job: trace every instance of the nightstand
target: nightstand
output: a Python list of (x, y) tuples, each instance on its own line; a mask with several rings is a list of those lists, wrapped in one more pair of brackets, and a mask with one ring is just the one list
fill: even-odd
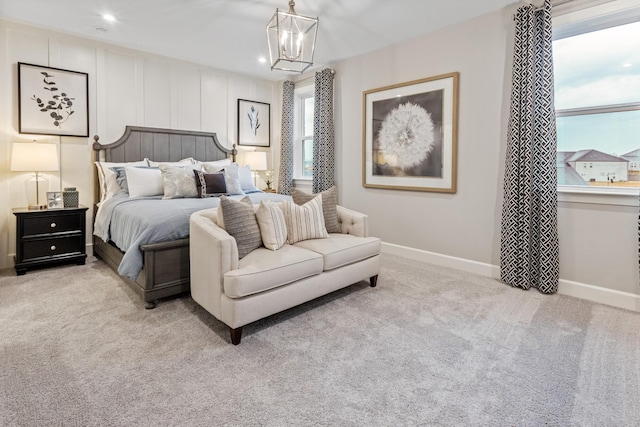
[(69, 208), (45, 210), (29, 210), (25, 208), (13, 208), (13, 213), (16, 217), (16, 246), (15, 267), (17, 275), (23, 275), (29, 269), (71, 262), (75, 262), (79, 265), (84, 264), (87, 256), (85, 240), (86, 232), (86, 215), (87, 207), (81, 206), (75, 208)]

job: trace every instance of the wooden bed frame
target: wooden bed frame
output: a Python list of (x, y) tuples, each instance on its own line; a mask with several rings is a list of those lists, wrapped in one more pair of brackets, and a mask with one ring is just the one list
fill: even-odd
[[(237, 151), (234, 144), (232, 149), (227, 149), (220, 144), (215, 133), (143, 127), (126, 126), (124, 133), (117, 141), (104, 145), (100, 144), (98, 135), (94, 136), (93, 148), (95, 161), (117, 162), (130, 162), (142, 160), (146, 158), (158, 162), (173, 162), (189, 157), (202, 161), (211, 161), (220, 160), (230, 157), (235, 163)], [(142, 296), (147, 309), (154, 308), (158, 299), (173, 296), (190, 290), (189, 238), (140, 246), (143, 253), (143, 269), (135, 281), (123, 276), (120, 277)], [(93, 247), (94, 255), (102, 259), (116, 272), (124, 253), (111, 242), (105, 242), (97, 236), (93, 236)], [(97, 171), (94, 175), (94, 201), (100, 198)]]

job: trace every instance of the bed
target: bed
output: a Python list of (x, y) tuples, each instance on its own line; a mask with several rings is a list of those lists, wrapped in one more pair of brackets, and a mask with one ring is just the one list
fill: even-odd
[[(189, 291), (189, 254), (188, 219), (192, 212), (217, 206), (218, 198), (162, 200), (162, 197), (132, 198), (118, 196), (106, 201), (100, 199), (101, 191), (96, 171), (94, 200), (101, 201), (95, 205), (93, 242), (94, 254), (121, 275), (122, 279), (142, 297), (146, 308), (155, 308), (157, 300), (177, 295)], [(177, 162), (189, 157), (204, 162), (219, 161), (229, 158), (235, 163), (236, 149), (227, 149), (220, 144), (215, 133), (143, 127), (126, 126), (124, 134), (115, 142), (102, 145), (98, 136), (94, 137), (94, 161), (121, 163), (139, 162), (148, 159), (155, 162)], [(104, 219), (106, 211), (110, 219), (125, 215), (127, 211), (138, 218), (125, 219), (125, 224), (138, 224), (140, 228), (135, 237), (130, 237), (130, 243), (118, 244), (126, 249), (122, 251), (114, 241), (118, 242), (119, 230), (109, 223), (105, 226)], [(257, 191), (249, 195), (254, 203), (268, 199), (282, 200), (285, 196)], [(170, 209), (178, 211), (177, 218), (166, 219), (173, 222), (162, 223)], [(150, 231), (146, 224), (154, 224), (160, 232)], [(111, 232), (106, 235), (100, 231), (106, 228)], [(132, 258), (134, 266), (130, 265)]]

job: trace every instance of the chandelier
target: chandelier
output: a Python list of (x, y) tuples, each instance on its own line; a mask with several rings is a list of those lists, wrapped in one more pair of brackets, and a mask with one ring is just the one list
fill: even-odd
[(298, 72), (302, 73), (313, 64), (313, 58), (318, 25), (318, 18), (313, 18), (297, 15), (294, 8), (296, 1), (290, 0), (288, 13), (277, 9), (266, 28), (271, 66), (271, 70), (278, 70)]

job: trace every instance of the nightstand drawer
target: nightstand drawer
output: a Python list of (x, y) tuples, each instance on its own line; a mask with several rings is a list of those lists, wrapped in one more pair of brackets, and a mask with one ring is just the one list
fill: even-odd
[(84, 229), (84, 216), (77, 213), (70, 213), (68, 214), (49, 215), (37, 216), (28, 216), (23, 219), (24, 223), (23, 230), (23, 237), (34, 235), (56, 233), (74, 231), (79, 231)]
[(71, 255), (84, 253), (84, 240), (80, 232), (76, 235), (72, 235), (63, 237), (24, 241), (22, 245), (22, 260), (23, 262), (39, 258), (48, 257), (54, 257), (62, 255)]

